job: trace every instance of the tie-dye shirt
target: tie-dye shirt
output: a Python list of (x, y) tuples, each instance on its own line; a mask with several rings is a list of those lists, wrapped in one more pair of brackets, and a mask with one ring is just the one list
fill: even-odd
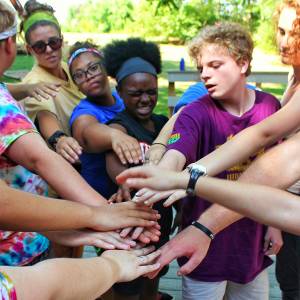
[[(0, 179), (4, 180), (11, 187), (36, 194), (43, 195), (47, 195), (47, 184), (40, 177), (8, 159), (5, 154), (6, 150), (21, 136), (32, 132), (37, 132), (33, 124), (25, 114), (22, 109), (10, 94), (5, 85), (0, 83)], [(48, 239), (38, 233), (28, 232), (26, 233), (22, 232), (0, 231), (0, 265), (5, 265), (14, 266), (27, 264), (42, 253), (49, 247), (49, 243)]]
[(5, 273), (1, 272), (0, 275), (0, 300), (17, 300), (17, 296), (16, 291), (14, 287), (13, 283), (11, 280)]

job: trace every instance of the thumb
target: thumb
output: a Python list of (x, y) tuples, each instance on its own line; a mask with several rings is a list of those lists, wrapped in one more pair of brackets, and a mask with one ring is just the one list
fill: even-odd
[(266, 252), (269, 248), (271, 240), (268, 236), (266, 239), (265, 237), (264, 244), (264, 252)]
[(187, 263), (182, 266), (177, 273), (180, 276), (186, 275), (190, 273), (199, 265), (202, 260), (201, 256), (197, 255), (197, 252), (195, 252), (189, 259)]

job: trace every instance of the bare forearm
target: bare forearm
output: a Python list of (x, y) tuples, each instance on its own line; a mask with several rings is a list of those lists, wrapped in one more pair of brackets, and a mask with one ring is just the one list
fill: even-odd
[(246, 161), (250, 156), (254, 154), (258, 151), (264, 146), (262, 143), (263, 137), (258, 137), (257, 134), (253, 128), (247, 128), (237, 135), (231, 140), (228, 141), (206, 156), (200, 159), (197, 163), (201, 164), (207, 168), (207, 174), (211, 176), (215, 176), (225, 170), (230, 168), (239, 163)]
[(27, 97), (28, 96), (27, 89), (28, 85), (26, 84), (7, 84), (7, 87), (10, 92), (16, 100), (21, 100)]
[(104, 124), (98, 123), (96, 123), (92, 125), (83, 130), (81, 139), (83, 142), (83, 146), (85, 150), (85, 151), (94, 153), (94, 152), (98, 153), (106, 151), (112, 149), (112, 136), (113, 132), (117, 129), (114, 129)]
[(169, 139), (173, 130), (174, 126), (175, 123), (178, 117), (179, 113), (179, 112), (175, 114), (168, 120), (168, 121), (161, 130), (159, 134), (156, 139), (155, 139), (153, 143), (161, 143), (165, 145), (167, 145)]
[(82, 259), (78, 260), (61, 258), (63, 259), (58, 259), (48, 260), (32, 267), (14, 268), (1, 267), (1, 270), (7, 273), (11, 278), (14, 283), (20, 300), (39, 299), (51, 300), (52, 299), (69, 300), (96, 299), (108, 290), (118, 279), (118, 270), (111, 262), (101, 258)]
[(50, 184), (61, 197), (86, 204), (93, 205), (97, 206), (101, 204), (105, 204), (108, 202), (104, 198), (89, 186), (87, 182), (83, 179), (73, 167), (61, 157), (53, 151), (49, 150), (40, 159), (36, 161), (34, 166), (34, 170)]
[(48, 111), (42, 111), (37, 114), (37, 116), (40, 130), (41, 134), (46, 141), (55, 131), (62, 130), (58, 120), (54, 114)]
[[(50, 199), (19, 191), (8, 187), (2, 183), (0, 188), (1, 190), (1, 196), (0, 201), (1, 205), (0, 218), (0, 227), (4, 230), (12, 230), (31, 231), (77, 229), (91, 226), (92, 212), (90, 207), (63, 200)], [(17, 224), (15, 220), (18, 220)]]
[(160, 162), (159, 161), (158, 167), (168, 170), (177, 171), (181, 171), (183, 168), (186, 162), (186, 159), (184, 155), (180, 152), (176, 150), (168, 150), (163, 157)]
[(106, 154), (106, 169), (108, 174), (112, 181), (113, 180), (116, 184), (116, 176), (118, 175), (128, 167), (126, 166), (124, 166), (120, 161), (114, 152), (110, 151), (110, 152)]
[[(234, 182), (229, 182), (212, 178), (201, 178), (196, 186), (197, 194), (198, 195), (212, 202), (218, 203), (236, 211), (257, 221), (264, 224), (269, 225), (298, 234), (300, 233), (300, 222), (299, 218), (300, 204), (298, 197), (287, 192), (264, 186)], [(226, 221), (228, 222), (234, 220), (233, 218)], [(225, 226), (223, 220), (221, 226)], [(206, 223), (209, 228), (210, 223)], [(218, 219), (215, 215), (214, 219)]]
[[(34, 133), (29, 133), (16, 140), (7, 152), (8, 157), (17, 163), (28, 169), (33, 171), (39, 175), (54, 188), (59, 195), (63, 198), (87, 204), (97, 206), (101, 204), (106, 204), (106, 200), (99, 194), (89, 186), (73, 167), (60, 156), (53, 151), (49, 149), (45, 143), (39, 135)], [(22, 152), (18, 150), (22, 148)]]

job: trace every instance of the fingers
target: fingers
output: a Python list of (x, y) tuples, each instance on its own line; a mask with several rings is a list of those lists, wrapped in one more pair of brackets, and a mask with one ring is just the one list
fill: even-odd
[(139, 166), (141, 167), (136, 167), (128, 169), (124, 171), (116, 177), (118, 184), (123, 184), (129, 178), (146, 178), (156, 173), (153, 172), (155, 172), (154, 167), (147, 167)]
[(138, 249), (131, 251), (137, 256), (143, 256), (148, 254), (154, 251), (155, 249), (155, 247), (153, 246), (148, 246), (150, 247), (146, 247)]
[(133, 232), (131, 236), (132, 239), (136, 240), (144, 230), (144, 228), (142, 227), (136, 227)]
[(120, 233), (120, 236), (123, 238), (127, 237), (129, 233), (133, 230), (133, 227), (126, 227), (128, 228), (124, 228)]
[(174, 190), (174, 191), (167, 199), (163, 204), (165, 207), (168, 207), (172, 205), (177, 201), (187, 196), (186, 191), (184, 190)]
[(265, 243), (264, 252), (265, 250), (265, 255), (274, 255), (278, 254), (278, 253), (280, 250), (283, 244), (276, 242), (269, 241), (268, 244), (268, 246), (266, 246), (266, 241)]
[(154, 144), (156, 145), (152, 145), (148, 151), (146, 152), (145, 159), (146, 160), (148, 164), (157, 165), (160, 161), (166, 151), (166, 147), (163, 146), (158, 144)]
[(143, 255), (138, 257), (138, 263), (141, 265), (145, 265), (149, 264), (155, 260), (157, 258), (158, 258), (161, 253), (160, 250), (156, 250), (158, 251), (152, 252), (153, 253)]
[(170, 248), (169, 243), (166, 243), (161, 249), (160, 247), (161, 253), (157, 262), (158, 263), (160, 264), (160, 267), (155, 271), (147, 275), (150, 279), (151, 279), (155, 278), (161, 269), (166, 265), (167, 265), (175, 259), (182, 255), (176, 255), (174, 251), (172, 251), (171, 246)]
[[(112, 249), (117, 249), (128, 250), (132, 247), (133, 247), (137, 244), (133, 241), (128, 239), (125, 239), (121, 238), (119, 234), (115, 232), (108, 232), (104, 233), (101, 233), (97, 240), (94, 241), (93, 246), (101, 247), (106, 249), (104, 244), (108, 244), (113, 246), (114, 248)], [(108, 248), (111, 249), (113, 248)]]
[(143, 231), (145, 232), (142, 232), (138, 238), (140, 242), (147, 244), (151, 242), (157, 242), (159, 241), (160, 231), (157, 232), (159, 233), (154, 233), (150, 231), (146, 230)]
[(64, 157), (64, 158), (72, 163), (74, 163), (79, 160), (79, 156), (82, 152), (82, 149), (76, 140), (70, 137), (61, 137), (58, 141), (56, 147), (56, 152)]
[(119, 158), (122, 163), (125, 164), (129, 163), (132, 164), (138, 164), (141, 160), (142, 162), (142, 154), (140, 146), (138, 141), (137, 140), (122, 133), (121, 134), (121, 139), (120, 136), (116, 139), (114, 140), (118, 142), (112, 144), (112, 148)]
[(158, 192), (153, 190), (152, 190), (148, 188), (143, 188), (137, 192), (133, 198), (132, 201), (139, 203), (143, 203), (150, 199), (152, 197)]
[(145, 201), (146, 206), (147, 205), (151, 205), (157, 202), (167, 198), (168, 197), (173, 194), (176, 190), (168, 190), (170, 191), (158, 192), (154, 193), (152, 196), (148, 198), (149, 199)]
[(180, 276), (186, 275), (190, 273), (199, 265), (202, 260), (203, 257), (197, 255), (197, 252), (195, 252), (190, 258), (187, 263), (182, 266), (177, 273)]

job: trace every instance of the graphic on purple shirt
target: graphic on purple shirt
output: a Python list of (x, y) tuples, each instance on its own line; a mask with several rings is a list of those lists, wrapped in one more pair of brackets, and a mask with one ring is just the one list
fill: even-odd
[[(254, 106), (240, 117), (234, 116), (222, 108), (219, 103), (215, 101), (208, 95), (187, 106), (180, 114), (175, 124), (173, 132), (169, 141), (168, 150), (173, 149), (182, 153), (186, 158), (186, 164), (190, 164), (207, 155), (242, 130), (259, 122), (274, 113), (280, 108), (280, 104), (276, 98), (271, 95), (256, 90), (256, 100)], [(246, 283), (254, 279), (261, 271), (272, 263), (271, 259), (263, 254), (263, 242), (265, 231), (265, 227), (247, 218), (244, 218), (217, 234), (214, 240), (211, 244), (207, 255), (201, 263), (189, 276), (197, 280), (209, 282), (228, 280), (239, 283)], [(187, 227), (203, 213), (211, 204), (206, 200), (199, 198), (185, 198), (183, 201), (183, 211), (182, 222), (183, 228)], [(246, 162), (236, 166), (218, 175), (219, 178), (225, 178), (231, 180), (236, 180), (254, 158), (254, 156)], [(184, 257), (178, 260), (181, 266), (188, 260)]]

